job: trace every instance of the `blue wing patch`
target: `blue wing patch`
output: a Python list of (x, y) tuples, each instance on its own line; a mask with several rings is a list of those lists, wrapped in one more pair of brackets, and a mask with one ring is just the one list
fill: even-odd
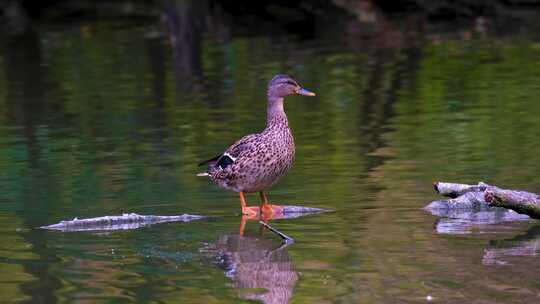
[(226, 154), (224, 154), (220, 159), (219, 157), (218, 163), (217, 161), (216, 166), (218, 166), (222, 169), (224, 169), (230, 165), (233, 164), (234, 160), (233, 158)]

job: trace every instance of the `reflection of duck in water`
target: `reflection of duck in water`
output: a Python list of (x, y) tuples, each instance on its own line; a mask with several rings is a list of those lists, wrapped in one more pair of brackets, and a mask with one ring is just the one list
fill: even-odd
[(251, 237), (247, 237), (236, 235), (221, 235), (217, 241), (211, 245), (210, 251), (214, 252), (218, 264), (225, 269), (225, 275), (232, 279), (234, 288), (243, 289), (265, 289), (266, 291), (241, 292), (240, 297), (251, 300), (258, 300), (264, 303), (288, 303), (292, 295), (298, 276), (294, 269), (293, 264), (285, 247), (280, 245), (273, 241), (262, 238)]
[[(261, 133), (251, 134), (243, 137), (228, 148), (221, 154), (200, 164), (209, 164), (209, 169), (198, 176), (207, 176), (221, 188), (239, 193), (242, 211), (244, 215), (255, 216), (260, 212), (267, 215), (283, 213), (282, 206), (268, 204), (267, 198), (264, 192), (280, 179), (291, 167), (294, 159), (295, 149), (294, 141), (283, 106), (284, 97), (296, 94), (308, 96), (314, 96), (315, 94), (304, 89), (293, 79), (287, 75), (277, 75), (268, 83), (267, 96), (267, 122), (266, 127)], [(243, 192), (260, 192), (261, 207), (247, 207)]]

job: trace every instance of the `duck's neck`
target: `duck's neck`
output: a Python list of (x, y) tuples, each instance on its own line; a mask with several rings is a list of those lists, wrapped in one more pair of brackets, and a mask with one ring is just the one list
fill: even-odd
[(288, 122), (287, 117), (285, 113), (283, 103), (284, 99), (281, 97), (268, 96), (267, 105), (267, 122), (266, 129), (276, 126), (283, 126), (288, 127)]

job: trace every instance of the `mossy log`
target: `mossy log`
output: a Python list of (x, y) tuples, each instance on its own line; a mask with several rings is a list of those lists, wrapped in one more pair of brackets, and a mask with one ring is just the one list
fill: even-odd
[(518, 213), (526, 214), (535, 219), (540, 219), (540, 198), (537, 194), (524, 191), (506, 190), (494, 187), (486, 189), (484, 193), (485, 200), (492, 206), (501, 207), (514, 210)]
[(433, 185), (436, 192), (442, 195), (447, 197), (456, 198), (470, 192), (474, 193), (479, 192), (483, 192), (490, 185), (480, 182), (476, 185), (462, 184), (457, 183), (435, 182)]
[[(434, 185), (435, 190), (444, 196), (453, 197), (446, 202), (448, 208), (473, 208), (479, 206), (486, 205), (494, 207), (500, 207), (513, 210), (518, 213), (525, 214), (534, 219), (540, 219), (540, 197), (534, 193), (523, 191), (503, 189), (481, 182), (476, 185), (454, 183), (436, 182)], [(441, 200), (431, 204), (426, 208), (434, 208), (434, 203), (439, 207)]]

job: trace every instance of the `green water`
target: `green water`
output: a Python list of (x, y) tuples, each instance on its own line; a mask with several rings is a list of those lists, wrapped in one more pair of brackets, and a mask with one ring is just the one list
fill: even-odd
[[(540, 102), (540, 43), (526, 37), (420, 38), (407, 43), (407, 38), (390, 45), (365, 47), (361, 42), (331, 37), (305, 41), (290, 37), (217, 36), (204, 34), (195, 50), (179, 49), (151, 26), (131, 24), (87, 23), (63, 27), (51, 26), (23, 37), (1, 39), (0, 65), (0, 292), (4, 301), (42, 303), (54, 302), (159, 303), (236, 303), (257, 299), (267, 303), (366, 303), (439, 302), (533, 302), (538, 300), (540, 263), (537, 247), (540, 231), (533, 221), (470, 228), (465, 234), (440, 234), (435, 230), (437, 219), (421, 208), (436, 198), (431, 185), (436, 180), (473, 183), (483, 181), (506, 187), (540, 192)], [(279, 249), (279, 239), (267, 232), (261, 235), (257, 222), (248, 222), (244, 238), (239, 238), (239, 203), (236, 194), (221, 191), (205, 179), (196, 177), (198, 162), (213, 156), (241, 136), (264, 128), (266, 82), (277, 72), (287, 72), (318, 95), (314, 98), (288, 97), (285, 106), (297, 145), (295, 167), (268, 194), (277, 203), (334, 209), (332, 213), (271, 222), (277, 228), (296, 239), (296, 244)], [(213, 218), (189, 223), (165, 223), (127, 231), (66, 233), (40, 230), (36, 227), (67, 219), (119, 214), (126, 212), (163, 215), (185, 213), (209, 215)], [(250, 194), (248, 201), (255, 205), (258, 198)]]

